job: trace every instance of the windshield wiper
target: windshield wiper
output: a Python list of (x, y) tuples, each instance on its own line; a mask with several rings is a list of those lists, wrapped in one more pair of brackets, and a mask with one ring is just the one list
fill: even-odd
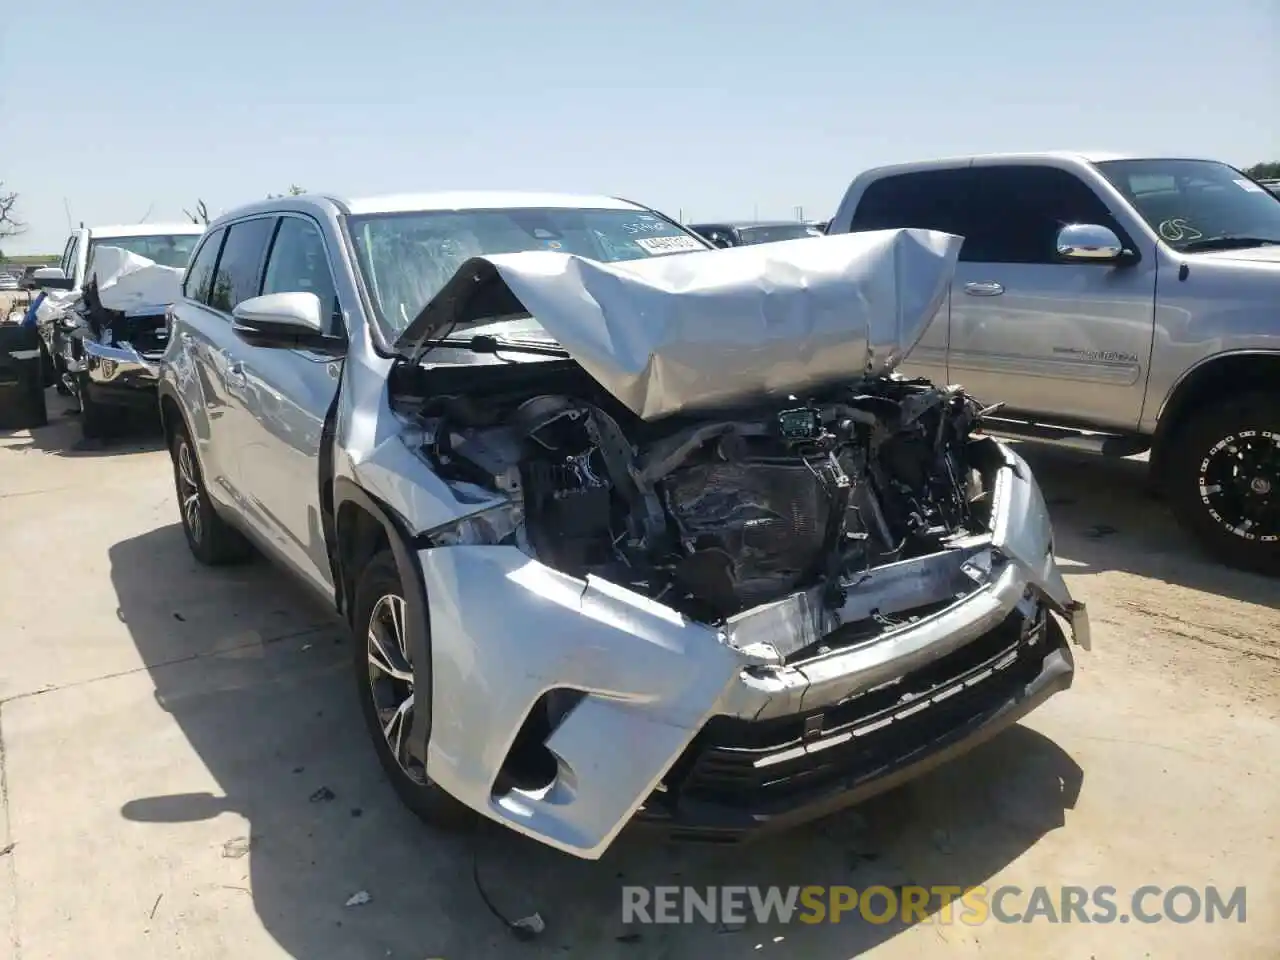
[(1280, 240), (1265, 238), (1230, 235), (1223, 235), (1188, 242), (1181, 247), (1182, 252), (1190, 252), (1237, 249), (1278, 244)]
[(557, 345), (543, 341), (526, 341), (488, 335), (477, 335), (470, 337), (448, 337), (423, 341), (420, 346), (444, 346), (461, 347), (476, 353), (491, 354), (502, 352), (520, 352), (560, 358), (569, 358), (569, 353)]

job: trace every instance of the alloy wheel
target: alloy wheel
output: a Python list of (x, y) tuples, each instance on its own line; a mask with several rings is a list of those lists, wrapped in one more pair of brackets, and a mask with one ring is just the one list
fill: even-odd
[(377, 601), (370, 615), (367, 634), (367, 652), (369, 680), (373, 703), (388, 749), (405, 775), (417, 783), (425, 785), (428, 781), (423, 764), (409, 754), (407, 741), (414, 717), (415, 670), (409, 654), (406, 624), (406, 604), (404, 598), (394, 594), (386, 594)]
[(1280, 434), (1262, 430), (1246, 430), (1217, 441), (1199, 464), (1198, 477), (1200, 497), (1213, 519), (1232, 534), (1250, 541), (1273, 542), (1280, 540)]
[(176, 461), (178, 478), (178, 494), (183, 518), (192, 541), (198, 544), (202, 541), (203, 529), (200, 500), (200, 491), (194, 460), (190, 445), (183, 439), (179, 444)]

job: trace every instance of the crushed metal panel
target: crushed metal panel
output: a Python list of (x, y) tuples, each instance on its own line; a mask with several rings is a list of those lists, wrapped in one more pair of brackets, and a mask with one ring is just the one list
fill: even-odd
[(409, 354), (424, 340), (451, 328), (462, 335), (466, 325), (526, 311), (595, 379), (641, 418), (653, 419), (684, 411), (716, 409), (760, 395), (802, 391), (864, 374), (883, 375), (896, 368), (916, 344), (945, 300), (962, 240), (948, 233), (909, 229), (858, 233), (607, 263), (549, 251), (533, 251), (469, 259), (406, 329), (396, 347)]

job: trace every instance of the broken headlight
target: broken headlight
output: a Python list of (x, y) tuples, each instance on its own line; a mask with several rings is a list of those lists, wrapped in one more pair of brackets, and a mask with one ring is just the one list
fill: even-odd
[(489, 545), (510, 544), (527, 551), (524, 533), (524, 511), (521, 503), (507, 502), (475, 513), (429, 532), (429, 537), (434, 546)]

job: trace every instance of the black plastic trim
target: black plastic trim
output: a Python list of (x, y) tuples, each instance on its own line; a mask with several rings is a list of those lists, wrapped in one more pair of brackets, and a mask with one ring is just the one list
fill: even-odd
[(791, 828), (832, 814), (908, 782), (986, 742), (1023, 718), (1055, 694), (1071, 687), (1075, 666), (1064, 632), (1050, 621), (1049, 635), (1056, 641), (1044, 657), (1039, 674), (1015, 693), (969, 723), (957, 728), (932, 752), (849, 789), (835, 783), (782, 810), (764, 811), (729, 807), (716, 803), (682, 800), (674, 814), (658, 806), (647, 807), (636, 815), (635, 826), (640, 829), (654, 829), (664, 831), (671, 839), (710, 843), (734, 844)]

